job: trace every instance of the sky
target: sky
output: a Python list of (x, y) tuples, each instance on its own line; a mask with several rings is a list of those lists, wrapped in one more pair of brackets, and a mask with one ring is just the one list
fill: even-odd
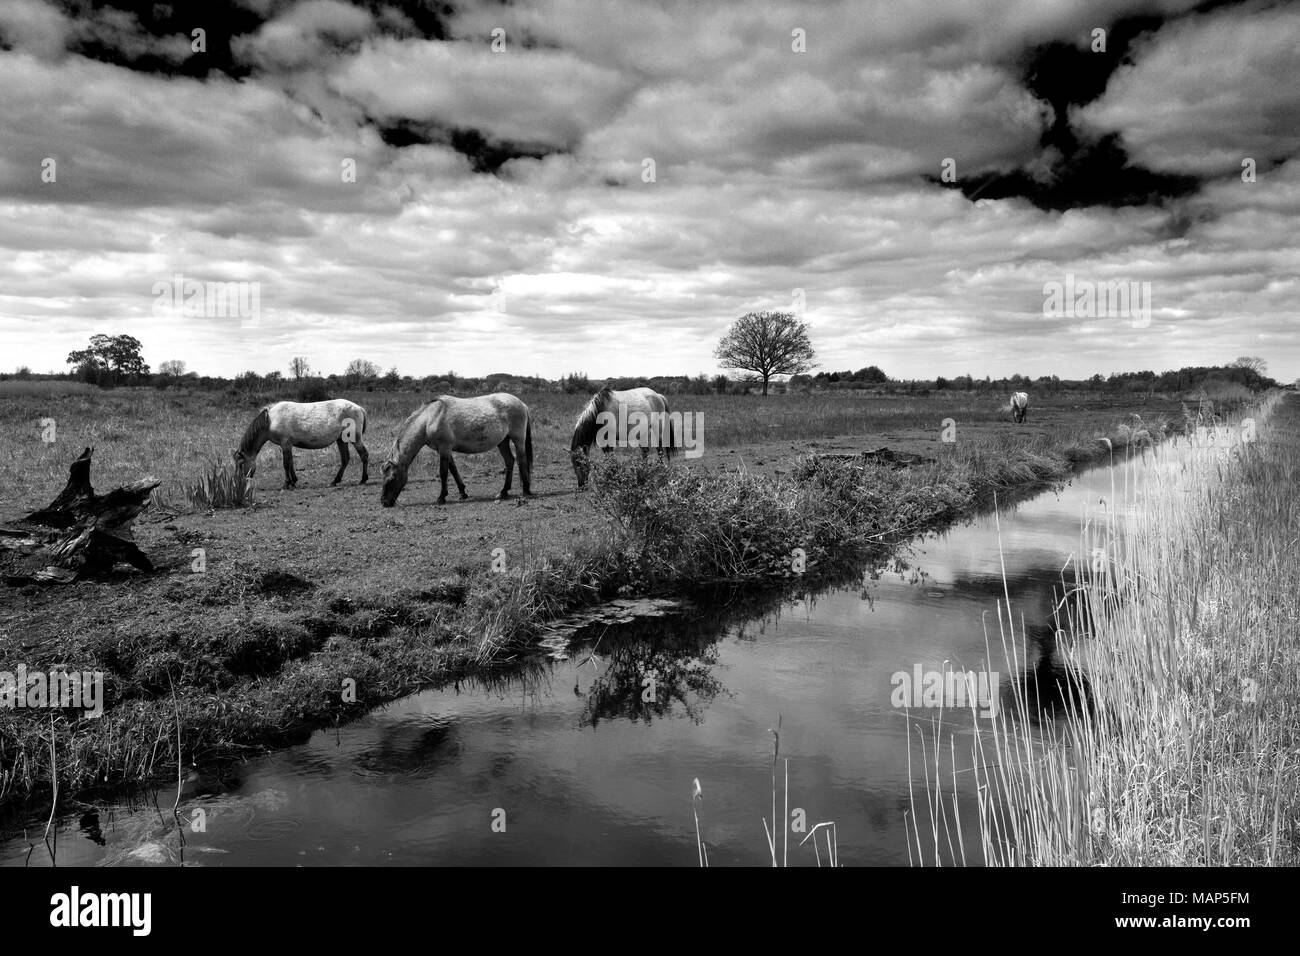
[[(437, 373), (619, 376), (716, 373), (715, 346), (732, 322), (751, 310), (790, 311), (805, 322), (822, 371), (879, 366), (893, 377), (1061, 375), (1218, 364), (1257, 354), (1283, 382), (1300, 377), (1300, 4), (1174, 0), (966, 0), (952, 3), (521, 0), (506, 4), (390, 0), (223, 0), (198, 4), (84, 0), (2, 0), (0, 13), (0, 369), (56, 370), (95, 333), (135, 335), (150, 365), (178, 359), (200, 374), (287, 371), (294, 355), (327, 374), (359, 357), (415, 377)], [(207, 303), (191, 293), (227, 283), (244, 297)]]

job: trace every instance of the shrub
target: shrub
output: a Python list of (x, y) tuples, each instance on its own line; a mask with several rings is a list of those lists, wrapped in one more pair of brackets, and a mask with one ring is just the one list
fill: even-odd
[(334, 397), (324, 382), (318, 379), (305, 382), (299, 389), (297, 398), (298, 402), (310, 402), (325, 401)]

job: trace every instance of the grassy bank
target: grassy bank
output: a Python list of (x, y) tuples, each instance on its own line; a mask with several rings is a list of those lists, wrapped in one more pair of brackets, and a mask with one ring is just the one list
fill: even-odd
[(666, 466), (613, 456), (603, 462), (591, 501), (606, 517), (595, 534), (569, 539), (569, 546), (495, 575), (480, 564), (422, 582), (360, 589), (329, 587), (315, 574), (256, 559), (215, 562), (206, 573), (158, 578), (140, 586), (125, 578), (111, 597), (59, 632), (9, 632), (4, 639), (5, 661), (23, 660), (30, 670), (59, 666), (104, 672), (108, 707), (99, 719), (21, 710), (0, 710), (0, 802), (47, 795), (55, 778), (62, 796), (97, 786), (114, 787), (178, 773), (176, 769), (302, 740), (311, 730), (343, 721), (420, 687), (512, 665), (533, 646), (545, 621), (616, 595), (680, 591), (722, 580), (774, 585), (795, 578), (805, 583), (840, 566), (856, 548), (895, 541), (967, 514), (989, 491), (1064, 477), (1076, 464), (1103, 460), (1142, 440), (1139, 430), (1120, 425), (1102, 441), (1091, 426), (1028, 439), (1016, 432), (941, 445), (935, 462), (901, 471), (814, 454), (798, 458), (776, 477), (741, 469)]
[[(929, 792), (913, 800), (923, 821), (913, 847), (922, 862), (959, 862), (966, 846), (994, 865), (1293, 866), (1300, 862), (1300, 775), (1296, 774), (1300, 726), (1300, 563), (1295, 558), (1300, 529), (1300, 402), (1294, 394), (1270, 399), (1255, 417), (1255, 433), (1245, 424), (1201, 436), (1181, 463), (1145, 471), (1115, 519), (1085, 528), (1080, 547), (1094, 559), (1076, 563), (1075, 584), (1058, 635), (1069, 701), (1060, 720), (1041, 719), (1031, 702), (1036, 689), (1022, 682), (996, 722), (978, 721), (970, 754), (958, 754), (945, 737), (931, 737), (925, 754)], [(1025, 637), (1002, 607), (1001, 639), (1017, 647)]]

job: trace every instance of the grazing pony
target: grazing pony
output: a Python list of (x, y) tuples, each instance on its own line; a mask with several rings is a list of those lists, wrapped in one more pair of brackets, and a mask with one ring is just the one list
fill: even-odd
[[(589, 453), (592, 446), (597, 445), (606, 453), (618, 446), (635, 444), (641, 448), (643, 459), (648, 455), (650, 447), (658, 447), (660, 455), (671, 457), (675, 442), (673, 425), (665, 397), (647, 386), (620, 391), (605, 386), (592, 396), (576, 419), (572, 438), (570, 455), (579, 489), (584, 488), (591, 469)], [(643, 441), (633, 442), (629, 440), (628, 425), (632, 423), (634, 436), (639, 421), (649, 425), (640, 429)], [(612, 429), (602, 429), (599, 417), (604, 412), (613, 416)]]
[(295, 486), (298, 480), (293, 460), (292, 448), (320, 449), (336, 443), (340, 456), (340, 465), (331, 485), (338, 485), (349, 462), (347, 443), (351, 442), (362, 462), (361, 484), (368, 482), (368, 452), (362, 440), (366, 427), (367, 412), (360, 406), (344, 398), (308, 403), (282, 401), (263, 407), (247, 428), (238, 447), (233, 453), (237, 473), (243, 479), (251, 479), (255, 473), (257, 456), (262, 447), (269, 442), (279, 445), (282, 451), (286, 490)]
[(421, 449), (427, 445), (438, 453), (441, 485), (439, 505), (446, 503), (448, 471), (454, 477), (462, 500), (469, 498), (452, 456), (452, 452), (475, 454), (498, 448), (505, 463), (505, 481), (498, 498), (509, 498), (514, 463), (517, 459), (524, 496), (531, 495), (530, 482), (533, 455), (531, 437), (531, 417), (528, 407), (515, 396), (500, 392), (472, 398), (459, 398), (445, 395), (420, 406), (399, 425), (388, 458), (381, 467), (384, 477), (381, 498), (383, 507), (392, 507), (406, 484), (409, 466)]
[(1026, 392), (1017, 392), (1012, 395), (1010, 404), (1013, 420), (1017, 423), (1024, 423), (1027, 414), (1028, 402), (1028, 396)]

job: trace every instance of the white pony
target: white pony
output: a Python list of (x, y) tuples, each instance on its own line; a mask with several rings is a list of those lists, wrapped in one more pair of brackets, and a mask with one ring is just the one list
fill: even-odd
[(591, 467), (588, 451), (596, 444), (606, 453), (615, 447), (634, 445), (641, 448), (643, 459), (652, 447), (658, 448), (660, 454), (670, 457), (675, 443), (674, 429), (665, 397), (647, 386), (618, 391), (606, 386), (592, 396), (576, 419), (571, 445), (571, 459), (580, 489), (585, 486)]
[(237, 473), (247, 480), (255, 474), (257, 456), (262, 447), (269, 442), (279, 445), (282, 450), (286, 489), (294, 487), (298, 481), (293, 461), (292, 448), (320, 449), (336, 443), (340, 454), (340, 465), (331, 485), (339, 484), (349, 462), (348, 443), (352, 443), (362, 463), (361, 484), (368, 482), (368, 452), (362, 440), (366, 427), (366, 411), (360, 406), (344, 398), (308, 403), (282, 401), (263, 407), (247, 428), (239, 446), (233, 453)]
[(517, 461), (524, 496), (531, 495), (531, 470), (533, 458), (530, 409), (516, 396), (504, 392), (469, 398), (444, 395), (417, 408), (398, 426), (388, 458), (382, 465), (384, 481), (381, 493), (381, 505), (393, 508), (407, 481), (409, 466), (423, 447), (431, 447), (438, 453), (441, 487), (438, 504), (446, 504), (448, 472), (455, 479), (462, 501), (469, 497), (453, 458), (452, 453), (477, 454), (498, 448), (505, 466), (504, 485), (498, 496), (501, 500), (509, 497), (514, 467)]
[(1010, 403), (1013, 420), (1018, 423), (1023, 423), (1026, 417), (1028, 405), (1028, 396), (1026, 392), (1021, 391), (1013, 394)]

